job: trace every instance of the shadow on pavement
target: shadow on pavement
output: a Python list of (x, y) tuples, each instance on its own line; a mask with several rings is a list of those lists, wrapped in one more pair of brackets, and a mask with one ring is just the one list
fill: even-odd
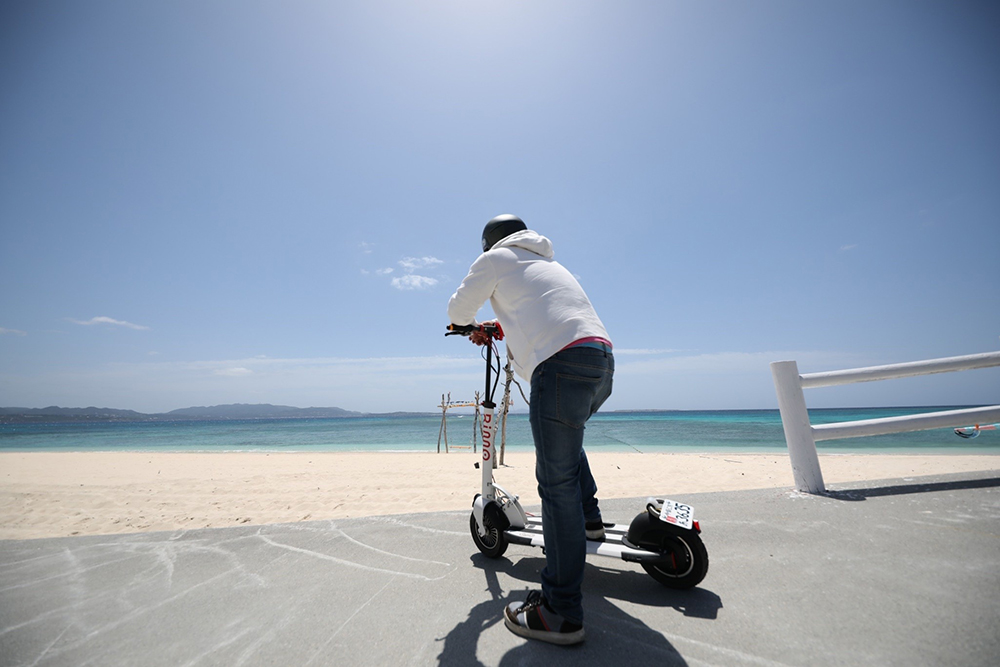
[[(613, 664), (652, 664), (670, 666), (688, 665), (686, 661), (664, 636), (624, 611), (612, 601), (674, 609), (685, 616), (714, 620), (723, 604), (716, 594), (701, 588), (679, 591), (666, 588), (643, 573), (600, 567), (587, 561), (584, 587), (587, 639), (580, 645), (563, 647), (517, 638), (519, 644), (501, 657), (500, 665), (542, 664), (546, 665)], [(478, 604), (470, 610), (468, 617), (444, 637), (442, 649), (438, 657), (439, 664), (447, 666), (483, 665), (476, 656), (481, 634), (495, 625), (503, 625), (503, 609), (508, 602), (524, 598), (522, 591), (503, 591), (498, 575), (503, 574), (524, 582), (526, 589), (537, 588), (545, 558), (520, 558), (516, 564), (506, 558), (491, 560), (478, 553), (471, 557), (472, 564), (483, 571), (491, 600)]]
[(870, 488), (839, 490), (829, 490), (823, 495), (833, 499), (847, 501), (863, 501), (869, 498), (923, 493), (1000, 487), (1000, 478), (994, 477), (982, 479), (951, 481), (931, 483), (923, 483)]

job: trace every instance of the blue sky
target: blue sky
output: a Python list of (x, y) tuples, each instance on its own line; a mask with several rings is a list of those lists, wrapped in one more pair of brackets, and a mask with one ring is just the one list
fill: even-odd
[[(0, 406), (94, 405), (157, 412), (189, 406), (239, 402), (341, 407), (359, 411), (433, 410), (444, 391), (463, 398), (480, 387), (482, 362), (467, 342), (442, 336), (448, 299), (477, 255), (482, 224), (498, 213), (514, 212), (553, 241), (557, 258), (579, 277), (615, 341), (618, 370), (609, 409), (715, 409), (775, 407), (768, 362), (796, 358), (803, 373), (1000, 350), (1000, 10), (991, 2), (570, 1), (130, 2), (113, 0), (79, 3), (10, 0), (0, 10)], [(1000, 375), (993, 369), (820, 390), (806, 394), (810, 406), (1000, 403)]]

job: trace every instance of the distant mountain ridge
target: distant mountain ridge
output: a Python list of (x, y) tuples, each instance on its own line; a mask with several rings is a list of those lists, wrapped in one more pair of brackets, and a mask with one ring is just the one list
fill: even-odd
[(66, 408), (55, 406), (50, 406), (43, 408), (22, 408), (18, 407), (0, 408), (0, 421), (8, 422), (10, 417), (23, 417), (28, 418), (32, 421), (44, 421), (40, 418), (54, 418), (61, 421), (74, 419), (95, 420), (141, 420), (152, 416), (130, 410), (92, 407), (82, 408)]
[(364, 413), (350, 411), (335, 407), (317, 407), (303, 408), (266, 404), (228, 404), (215, 406), (183, 408), (166, 413), (148, 414), (130, 410), (92, 407), (80, 408), (66, 408), (55, 406), (43, 408), (22, 408), (16, 407), (0, 408), (0, 423), (35, 423), (81, 421), (148, 421), (203, 420), (283, 419), (334, 418), (360, 416)]
[(349, 411), (335, 407), (320, 407), (300, 408), (288, 406), (265, 404), (229, 404), (205, 407), (192, 407), (175, 410), (164, 414), (169, 417), (183, 417), (199, 419), (254, 419), (309, 418), (330, 418), (361, 415), (362, 413)]

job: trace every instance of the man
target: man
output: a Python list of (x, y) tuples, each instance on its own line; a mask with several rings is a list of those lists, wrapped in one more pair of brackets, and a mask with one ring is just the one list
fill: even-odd
[[(593, 478), (583, 447), (584, 424), (611, 394), (614, 360), (609, 336), (583, 289), (569, 271), (554, 260), (551, 241), (527, 228), (523, 221), (515, 215), (501, 215), (487, 222), (482, 235), (483, 251), (449, 302), (448, 313), (453, 324), (475, 324), (477, 312), (488, 298), (503, 329), (514, 370), (530, 383), (530, 423), (536, 451), (536, 476), (542, 509), (546, 564), (541, 574), (541, 591), (529, 592), (526, 602), (511, 602), (505, 610), (505, 625), (517, 635), (558, 644), (573, 644), (584, 640), (582, 590), (587, 538), (603, 539), (604, 531)], [(485, 339), (474, 335), (473, 342), (482, 345)]]

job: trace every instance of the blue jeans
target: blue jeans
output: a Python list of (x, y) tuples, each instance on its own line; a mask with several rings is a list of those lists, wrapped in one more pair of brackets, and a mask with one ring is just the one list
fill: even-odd
[(586, 552), (585, 522), (601, 520), (597, 497), (597, 488), (583, 448), (584, 424), (611, 394), (615, 360), (610, 350), (576, 347), (560, 351), (539, 365), (532, 374), (530, 394), (530, 423), (536, 451), (536, 476), (542, 509), (546, 564), (541, 574), (542, 592), (551, 607), (569, 621), (583, 624), (582, 585)]

